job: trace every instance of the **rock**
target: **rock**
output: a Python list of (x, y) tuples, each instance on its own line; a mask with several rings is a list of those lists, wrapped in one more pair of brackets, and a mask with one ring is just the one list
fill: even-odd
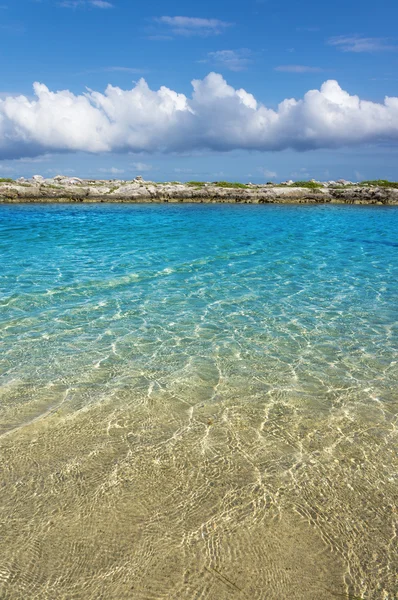
[(133, 182), (129, 184), (122, 185), (122, 186), (118, 188), (117, 193), (119, 195), (122, 197), (127, 197), (131, 194), (141, 190), (143, 189), (141, 185), (137, 182), (134, 179)]
[(343, 179), (325, 182), (314, 189), (296, 187), (291, 179), (278, 186), (270, 181), (266, 184), (253, 185), (240, 188), (217, 187), (217, 182), (194, 186), (181, 183), (156, 183), (144, 181), (139, 175), (133, 181), (109, 180), (83, 180), (76, 177), (69, 177), (61, 175), (46, 179), (38, 175), (28, 180), (22, 177), (16, 182), (5, 182), (0, 185), (0, 202), (154, 202), (241, 203), (320, 203), (383, 204), (398, 205), (398, 189), (383, 187), (355, 187), (348, 181)]

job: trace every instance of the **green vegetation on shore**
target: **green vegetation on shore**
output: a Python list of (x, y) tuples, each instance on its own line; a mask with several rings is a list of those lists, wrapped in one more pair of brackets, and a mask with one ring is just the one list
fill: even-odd
[[(212, 182), (210, 185), (223, 188), (227, 188), (250, 189), (251, 186), (243, 183), (236, 182), (220, 181)], [(207, 185), (206, 182), (198, 181), (189, 181), (185, 184), (197, 188), (201, 188)]]
[(249, 185), (237, 182), (217, 181), (219, 182), (214, 182), (214, 183), (217, 187), (226, 188), (251, 189)]
[(194, 187), (203, 187), (205, 184), (205, 182), (197, 181), (188, 181), (190, 182), (186, 182), (186, 186), (187, 185)]
[(314, 189), (318, 188), (322, 188), (323, 186), (322, 184), (312, 181), (297, 181), (292, 184), (288, 187), (298, 187)]
[(363, 186), (365, 187), (370, 186), (383, 187), (394, 188), (398, 188), (398, 182), (391, 182), (387, 180), (383, 180), (379, 179), (380, 180), (367, 180), (360, 182), (359, 186)]
[[(324, 183), (312, 180), (304, 180), (275, 183), (270, 182), (258, 184), (224, 181), (215, 181), (211, 182), (199, 181), (194, 180), (185, 182), (172, 181), (166, 182), (147, 182), (140, 178), (140, 186), (152, 185), (157, 187), (167, 185), (175, 185), (191, 187), (195, 189), (200, 190), (206, 187), (231, 189), (252, 190), (265, 187), (278, 188), (302, 188), (318, 192), (323, 188), (330, 189), (351, 189), (357, 187), (368, 188), (374, 187), (398, 189), (398, 182), (389, 181), (381, 179), (375, 180), (365, 180), (358, 183), (346, 182), (326, 182)], [(61, 190), (64, 184), (50, 179), (43, 179), (35, 181), (21, 179), (17, 181), (11, 178), (0, 178), (0, 183), (16, 185), (26, 187), (39, 183), (39, 187)], [(109, 187), (111, 193), (117, 190), (121, 184), (132, 183), (136, 183), (136, 179), (128, 181), (112, 180), (80, 180), (80, 186), (90, 186)]]
[(272, 184), (272, 187), (279, 188), (295, 188), (297, 187), (311, 189), (313, 190), (323, 188), (324, 186), (320, 183), (313, 181), (295, 181), (297, 182), (289, 183), (276, 183)]

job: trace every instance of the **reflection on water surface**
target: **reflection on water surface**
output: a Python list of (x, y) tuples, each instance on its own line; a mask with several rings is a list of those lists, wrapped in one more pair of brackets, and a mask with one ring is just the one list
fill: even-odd
[(0, 207), (0, 417), (1, 519), (0, 598), (15, 599), (270, 599), (397, 598), (397, 565), (398, 253), (396, 245), (398, 209), (339, 206), (19, 206)]

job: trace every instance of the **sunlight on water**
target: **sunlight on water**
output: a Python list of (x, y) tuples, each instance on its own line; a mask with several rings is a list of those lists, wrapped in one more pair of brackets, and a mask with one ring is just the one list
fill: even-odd
[(2, 206), (0, 212), (0, 427), (1, 509), (0, 597), (8, 599), (226, 599), (317, 600), (350, 597), (391, 600), (398, 597), (397, 541), (398, 281), (398, 209), (339, 206), (96, 205), (64, 206)]

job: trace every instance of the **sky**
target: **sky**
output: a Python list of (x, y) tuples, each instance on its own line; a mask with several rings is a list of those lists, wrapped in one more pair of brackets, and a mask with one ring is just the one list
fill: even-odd
[(356, 0), (325, 3), (314, 0), (254, 0), (238, 1), (216, 0), (199, 2), (148, 0), (144, 3), (127, 0), (0, 0), (0, 177), (71, 175), (90, 178), (130, 179), (138, 175), (153, 181), (224, 180), (254, 182), (312, 179), (398, 179), (398, 3), (388, 0)]

